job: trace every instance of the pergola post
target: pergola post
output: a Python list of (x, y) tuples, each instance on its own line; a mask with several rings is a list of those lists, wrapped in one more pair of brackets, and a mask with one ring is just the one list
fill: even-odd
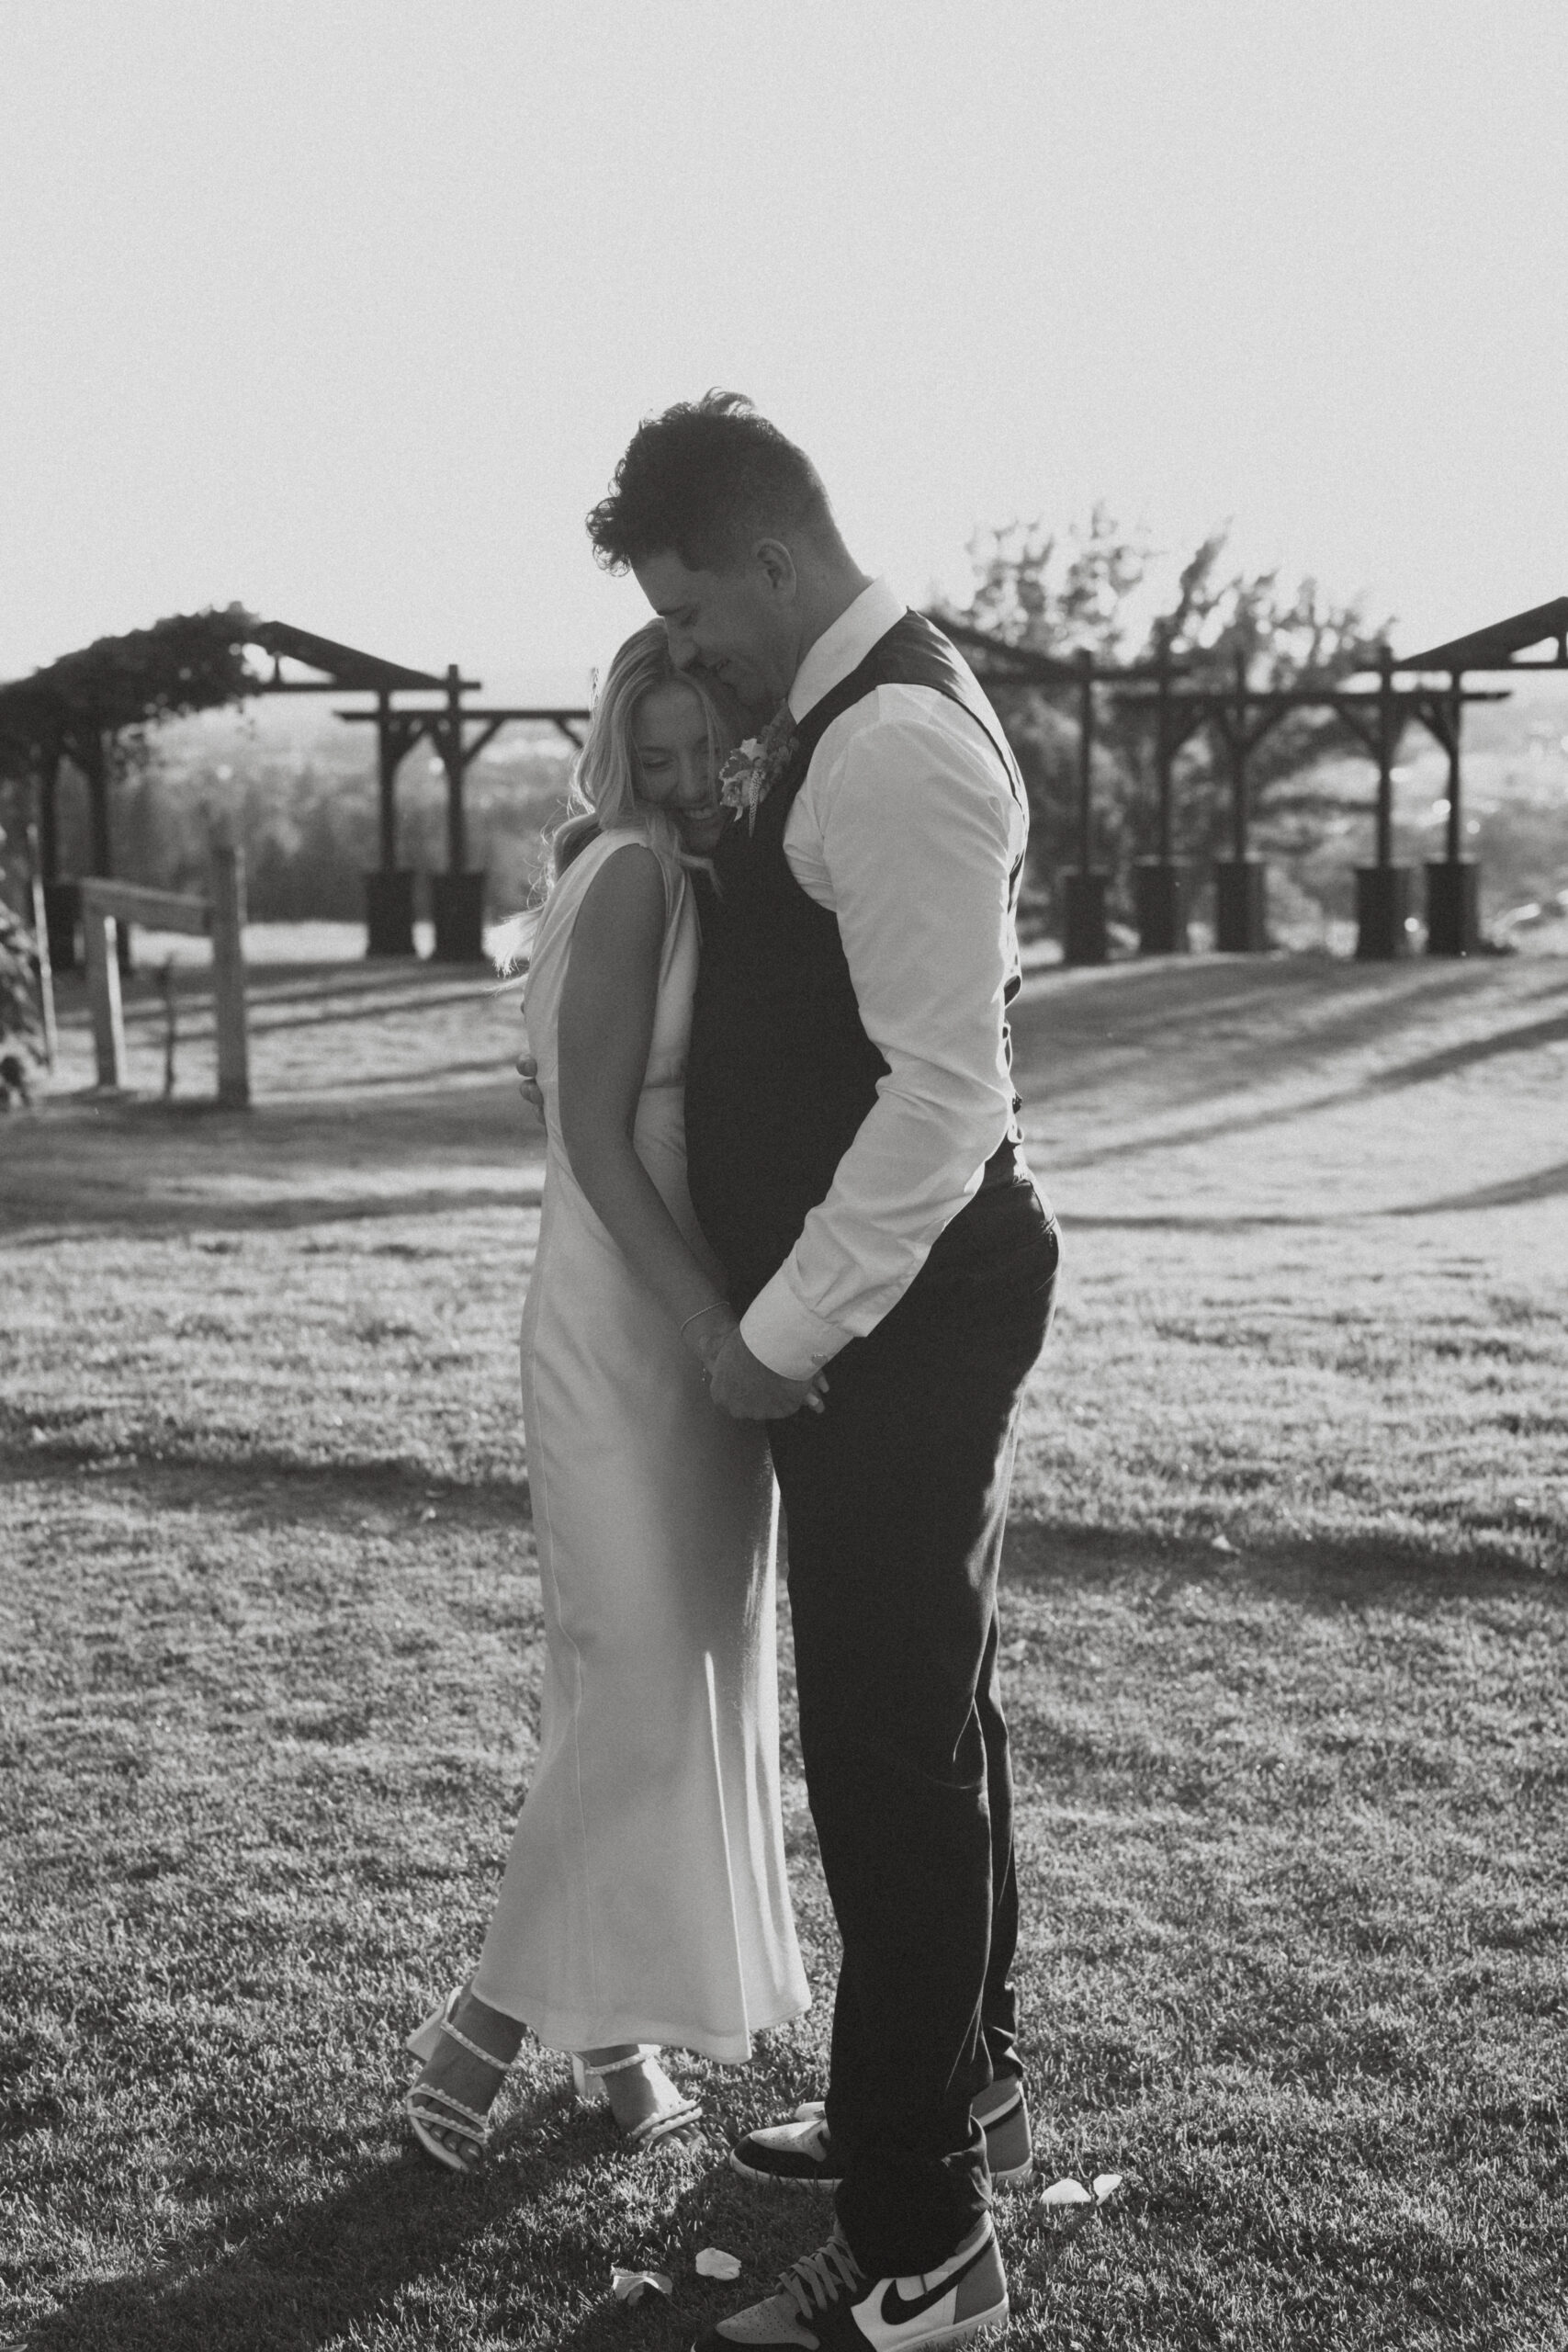
[(1093, 866), (1092, 769), (1094, 729), (1094, 656), (1086, 649), (1076, 657), (1078, 729), (1077, 868), (1064, 875), (1064, 962), (1073, 965), (1100, 965), (1107, 961), (1108, 946), (1105, 912), (1106, 875)]
[(386, 875), (397, 869), (396, 770), (399, 763), (392, 740), (390, 694), (385, 687), (377, 695), (378, 790), (378, 871)]
[(89, 814), (89, 854), (92, 875), (106, 879), (112, 878), (112, 854), (108, 786), (108, 769), (104, 733), (96, 726), (90, 725), (80, 730), (72, 746), (87, 786)]
[(1231, 815), (1232, 856), (1216, 862), (1215, 948), (1224, 953), (1259, 953), (1267, 948), (1266, 872), (1262, 863), (1249, 857), (1248, 728), (1249, 697), (1247, 654), (1239, 650), (1235, 659), (1235, 717), (1225, 728), (1231, 765), (1232, 799)]
[[(70, 750), (85, 780), (88, 797), (89, 831), (89, 869), (91, 876), (107, 880), (113, 878), (110, 792), (114, 736), (90, 721), (72, 734)], [(122, 976), (132, 969), (130, 925), (127, 921), (116, 922), (117, 961)]]
[(42, 744), (39, 753), (38, 795), (39, 845), (39, 871), (50, 956), (54, 972), (73, 972), (77, 967), (77, 937), (81, 921), (81, 894), (79, 883), (60, 877), (59, 818), (60, 775), (64, 758), (63, 749), (57, 738)]
[(434, 956), (437, 960), (469, 963), (482, 960), (485, 872), (468, 869), (464, 791), (466, 758), (461, 695), (463, 688), (457, 665), (448, 665), (446, 683), (446, 708), (439, 726), (438, 743), (447, 786), (447, 872), (431, 878), (434, 925)]
[(58, 743), (40, 746), (37, 755), (37, 783), (39, 878), (47, 885), (59, 880), (58, 776), (62, 755)]
[(1379, 684), (1375, 719), (1378, 775), (1375, 817), (1375, 864), (1356, 868), (1357, 940), (1356, 954), (1358, 960), (1392, 960), (1407, 952), (1411, 869), (1393, 864), (1393, 763), (1403, 722), (1393, 686), (1393, 656), (1386, 641), (1379, 649)]
[(378, 688), (375, 713), (378, 809), (378, 868), (364, 876), (367, 957), (414, 956), (414, 873), (398, 866), (396, 787), (397, 770), (409, 745), (409, 736), (393, 711), (389, 688)]
[(1170, 642), (1168, 627), (1158, 631), (1156, 657), (1156, 855), (1134, 862), (1134, 885), (1141, 956), (1187, 952), (1189, 945), (1184, 868), (1175, 862), (1173, 792), (1174, 740), (1172, 728)]
[(214, 828), (209, 853), (209, 917), (212, 951), (217, 1057), (217, 1098), (220, 1104), (232, 1109), (249, 1106), (248, 1045), (243, 936), (245, 913), (243, 858), (226, 827)]
[(1464, 701), (1461, 673), (1452, 671), (1445, 702), (1443, 741), (1448, 758), (1449, 780), (1445, 860), (1426, 865), (1427, 950), (1429, 956), (1462, 957), (1473, 953), (1480, 943), (1478, 864), (1462, 856), (1461, 765), (1461, 735)]

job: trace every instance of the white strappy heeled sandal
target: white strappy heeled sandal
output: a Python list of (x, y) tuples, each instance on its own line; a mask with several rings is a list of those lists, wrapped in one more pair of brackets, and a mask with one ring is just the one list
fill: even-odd
[[(443, 2166), (468, 2175), (479, 2171), (491, 2138), (489, 2113), (475, 2110), (437, 2086), (416, 2083), (404, 2097), (404, 2112), (416, 2140), (427, 2154)], [(454, 2041), (501, 2076), (496, 2097), (516, 2066), (514, 2062), (502, 2062), (463, 2033), (452, 2021), (466, 1987), (454, 1990), (407, 2039), (405, 2049), (427, 2065), (436, 2055), (445, 2038)], [(468, 2143), (472, 2154), (461, 2154), (434, 2135), (443, 2131)]]
[(660, 2045), (641, 2044), (633, 2054), (591, 2068), (579, 2054), (571, 2057), (572, 2080), (578, 2099), (588, 2104), (605, 2103), (609, 2098), (604, 2076), (655, 2062), (657, 2071), (676, 2097), (677, 2104), (646, 2118), (634, 2127), (622, 2127), (624, 2137), (639, 2155), (676, 2135), (682, 2135), (703, 2116), (700, 2103), (680, 2097), (677, 2088), (656, 2064)]

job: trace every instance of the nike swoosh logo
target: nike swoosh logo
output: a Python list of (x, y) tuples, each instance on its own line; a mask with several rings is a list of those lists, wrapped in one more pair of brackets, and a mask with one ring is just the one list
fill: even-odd
[(990, 2250), (991, 2241), (988, 2235), (966, 2263), (959, 2269), (949, 2273), (935, 2288), (910, 2301), (906, 2301), (900, 2293), (897, 2280), (890, 2282), (883, 2296), (879, 2315), (883, 2324), (891, 2327), (905, 2324), (930, 2310), (955, 2288), (979, 2263)]
[(1000, 2104), (978, 2118), (984, 2130), (989, 2130), (997, 2123), (1017, 2112), (1023, 2103), (1023, 2096), (1021, 2089), (1016, 2091)]

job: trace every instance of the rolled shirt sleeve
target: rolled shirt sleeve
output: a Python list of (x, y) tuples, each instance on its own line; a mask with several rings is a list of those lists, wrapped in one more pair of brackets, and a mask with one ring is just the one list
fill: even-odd
[(800, 886), (835, 912), (863, 1024), (888, 1065), (874, 1102), (840, 1163), (827, 1198), (809, 1213), (794, 1250), (747, 1310), (740, 1326), (748, 1347), (766, 1365), (786, 1377), (806, 1378), (885, 1317), (914, 1279), (942, 1230), (977, 1189), (986, 1162), (1011, 1131), (1013, 1089), (1004, 1045), (1005, 988), (1016, 958), (1010, 882), (1025, 838), (1028, 820), (983, 729), (954, 703), (927, 686), (888, 685), (844, 713), (825, 731), (786, 829), (784, 851)]

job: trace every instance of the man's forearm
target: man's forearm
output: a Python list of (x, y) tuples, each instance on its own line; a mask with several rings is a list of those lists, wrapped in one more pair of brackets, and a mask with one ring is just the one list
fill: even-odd
[(851, 1340), (874, 1329), (919, 1273), (937, 1238), (976, 1190), (985, 1165), (1009, 1131), (1012, 1095), (981, 1089), (961, 1122), (950, 1102), (935, 1114), (913, 1086), (908, 1093), (886, 1082), (841, 1162), (827, 1197), (808, 1216), (795, 1248), (746, 1311), (740, 1328), (760, 1360), (791, 1377), (817, 1370)]

